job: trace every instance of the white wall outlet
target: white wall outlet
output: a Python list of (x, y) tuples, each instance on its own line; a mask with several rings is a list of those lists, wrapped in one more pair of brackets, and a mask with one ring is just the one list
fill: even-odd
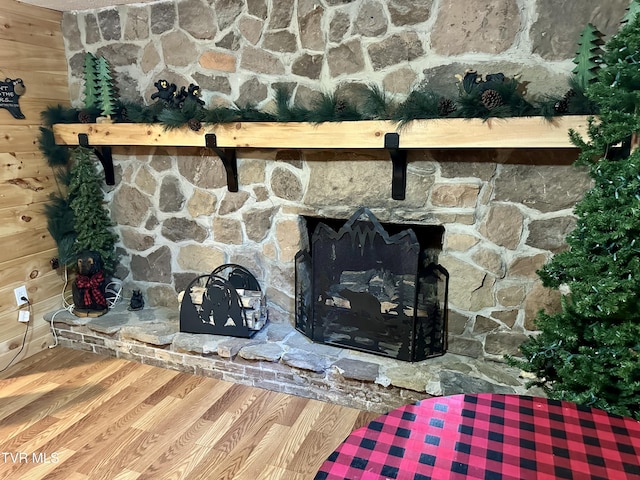
[(20, 310), (19, 314), (18, 321), (22, 323), (28, 323), (30, 318), (30, 312), (27, 310)]
[[(14, 289), (14, 292), (16, 300), (17, 305), (20, 306), (25, 304), (28, 303), (28, 297), (26, 286), (21, 286), (19, 287)], [(22, 300), (23, 296), (27, 300)]]

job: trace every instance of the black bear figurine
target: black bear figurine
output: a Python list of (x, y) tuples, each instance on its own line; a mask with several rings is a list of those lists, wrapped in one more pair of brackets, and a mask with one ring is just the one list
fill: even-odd
[(151, 95), (151, 99), (158, 99), (168, 105), (172, 104), (177, 94), (177, 87), (175, 84), (171, 84), (166, 80), (162, 79), (155, 82), (154, 86), (159, 90)]
[(133, 311), (135, 311), (143, 309), (144, 305), (144, 299), (142, 294), (140, 290), (133, 290), (128, 310)]
[(106, 280), (104, 275), (102, 258), (99, 253), (92, 251), (86, 250), (79, 253), (77, 259), (77, 273), (75, 281), (72, 286), (72, 290), (74, 305), (73, 314), (79, 317), (97, 317), (105, 314), (108, 310), (107, 302), (105, 296)]

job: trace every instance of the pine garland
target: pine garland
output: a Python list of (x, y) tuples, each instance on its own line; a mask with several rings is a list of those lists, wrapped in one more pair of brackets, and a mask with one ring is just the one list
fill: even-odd
[(66, 146), (56, 144), (53, 132), (50, 128), (40, 127), (40, 135), (38, 139), (39, 148), (45, 156), (50, 167), (63, 167), (67, 165), (69, 161), (69, 152)]
[(308, 109), (294, 104), (291, 98), (291, 91), (289, 87), (278, 85), (275, 89), (275, 97), (276, 111), (274, 117), (274, 121), (285, 122), (301, 122), (308, 121), (309, 115)]
[(405, 101), (400, 104), (395, 111), (393, 119), (403, 126), (416, 119), (431, 119), (440, 117), (439, 106), (442, 98), (434, 92), (426, 89), (419, 89), (411, 92)]
[(69, 205), (68, 199), (59, 194), (55, 194), (51, 196), (49, 203), (45, 204), (44, 209), (47, 220), (47, 224), (48, 230), (58, 246), (58, 257), (59, 261), (62, 265), (71, 266), (75, 260), (75, 252), (74, 248), (77, 236), (74, 226), (75, 224), (73, 211)]
[(308, 113), (308, 121), (314, 123), (320, 123), (334, 121), (349, 121), (362, 120), (362, 116), (354, 105), (350, 101), (339, 96), (335, 93), (323, 93), (317, 100), (313, 102), (313, 106)]
[(378, 85), (369, 85), (365, 93), (365, 98), (362, 107), (363, 114), (366, 118), (373, 119), (385, 119), (394, 118), (396, 106), (391, 97), (383, 88)]
[[(457, 97), (442, 95), (423, 86), (411, 90), (405, 100), (397, 102), (378, 85), (370, 85), (365, 88), (364, 101), (357, 103), (334, 92), (321, 93), (318, 99), (308, 108), (295, 104), (286, 88), (279, 86), (275, 88), (275, 112), (258, 110), (254, 105), (206, 108), (188, 98), (180, 107), (159, 99), (149, 106), (113, 99), (113, 93), (100, 91), (99, 100), (104, 115), (109, 114), (114, 122), (137, 123), (159, 123), (170, 129), (185, 126), (192, 118), (204, 123), (221, 123), (263, 121), (317, 123), (368, 120), (390, 120), (404, 125), (414, 120), (450, 117), (463, 118), (476, 118), (538, 116), (550, 117), (567, 114), (584, 115), (597, 113), (592, 103), (586, 100), (583, 89), (575, 88), (577, 94), (566, 109), (560, 111), (553, 107), (564, 97), (547, 97), (530, 101), (525, 98), (518, 79), (508, 78), (500, 81), (494, 80), (475, 83), (466, 78)], [(73, 109), (65, 110), (59, 104), (43, 115), (56, 118), (53, 123), (77, 123), (79, 111)], [(493, 89), (502, 100), (499, 105), (488, 108), (481, 95), (488, 89)], [(83, 110), (94, 121), (100, 110)]]

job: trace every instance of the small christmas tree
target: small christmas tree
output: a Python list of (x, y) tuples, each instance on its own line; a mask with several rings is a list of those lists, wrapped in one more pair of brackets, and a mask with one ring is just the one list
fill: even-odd
[(95, 167), (91, 150), (83, 147), (78, 147), (72, 151), (73, 164), (71, 170), (71, 178), (69, 186), (69, 203), (74, 215), (74, 227), (77, 235), (75, 246), (76, 253), (85, 250), (91, 250), (100, 254), (104, 263), (104, 269), (106, 273), (112, 273), (115, 268), (116, 262), (115, 246), (116, 236), (111, 230), (112, 224), (108, 211), (104, 205), (104, 197), (102, 189), (102, 180)]
[(109, 117), (115, 113), (116, 106), (114, 86), (109, 64), (104, 57), (99, 57), (96, 64), (97, 72), (98, 90), (99, 88), (98, 99), (98, 105), (102, 115)]
[(535, 383), (543, 387), (552, 398), (568, 400), (640, 419), (640, 273), (640, 150), (614, 149), (613, 145), (627, 142), (640, 128), (640, 22), (637, 18), (627, 24), (605, 44), (604, 64), (597, 74), (596, 81), (587, 88), (587, 96), (599, 106), (600, 120), (590, 122), (588, 143), (572, 132), (574, 143), (581, 148), (579, 163), (589, 165), (594, 185), (576, 206), (577, 226), (567, 239), (570, 249), (555, 256), (539, 273), (545, 286), (555, 288), (567, 287), (570, 293), (563, 298), (563, 310), (556, 314), (540, 313), (536, 320), (540, 334), (522, 346), (524, 361), (510, 360), (525, 370), (535, 373), (538, 379)]
[(91, 53), (87, 52), (84, 57), (84, 99), (85, 109), (89, 110), (95, 107), (98, 102), (98, 91), (96, 65), (96, 57)]

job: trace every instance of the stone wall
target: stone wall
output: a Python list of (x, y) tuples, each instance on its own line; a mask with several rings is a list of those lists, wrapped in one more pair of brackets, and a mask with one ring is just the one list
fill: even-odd
[[(228, 262), (243, 264), (253, 271), (265, 287), (274, 321), (290, 321), (293, 310), (293, 257), (303, 241), (299, 214), (347, 218), (360, 206), (368, 206), (381, 221), (437, 224), (445, 226), (444, 249), (439, 262), (451, 272), (450, 351), (474, 357), (501, 358), (504, 353), (515, 353), (524, 336), (534, 328), (532, 321), (538, 308), (557, 309), (559, 298), (541, 286), (534, 271), (565, 246), (564, 237), (575, 224), (571, 209), (590, 185), (586, 173), (571, 166), (575, 153), (542, 150), (410, 151), (406, 201), (391, 200), (391, 164), (383, 151), (239, 151), (239, 193), (227, 192), (223, 165), (207, 151), (193, 148), (115, 148), (117, 183), (108, 195), (120, 242), (122, 262), (119, 272), (127, 288), (142, 288), (149, 305), (176, 307), (177, 295), (193, 277)], [(472, 67), (483, 73), (520, 74), (530, 96), (565, 92), (580, 31), (588, 21), (610, 36), (616, 31), (628, 0), (586, 0), (572, 5), (545, 0), (360, 1), (338, 0), (187, 0), (64, 14), (63, 26), (70, 69), (71, 103), (81, 105), (83, 55), (87, 51), (106, 58), (113, 67), (121, 99), (149, 102), (155, 80), (163, 78), (180, 86), (195, 83), (201, 87), (206, 105), (252, 105), (268, 109), (276, 85), (291, 85), (297, 102), (308, 104), (317, 94), (351, 84), (376, 83), (400, 97), (418, 83), (440, 91), (456, 91), (455, 76)]]
[(64, 13), (63, 29), (70, 68), (71, 101), (76, 105), (81, 105), (83, 56), (86, 51), (105, 57), (115, 71), (121, 99), (150, 101), (154, 81), (164, 78), (179, 86), (194, 83), (201, 86), (207, 106), (232, 104), (264, 106), (273, 98), (273, 85), (286, 84), (294, 87), (296, 101), (307, 103), (315, 92), (333, 90), (345, 83), (377, 83), (391, 93), (405, 94), (415, 84), (425, 84), (438, 91), (456, 91), (455, 75), (474, 67), (481, 74), (502, 72), (509, 76), (520, 74), (531, 94), (564, 93), (581, 31), (589, 21), (607, 36), (617, 31), (629, 0), (562, 2), (551, 0), (388, 0), (183, 0), (87, 11)]

